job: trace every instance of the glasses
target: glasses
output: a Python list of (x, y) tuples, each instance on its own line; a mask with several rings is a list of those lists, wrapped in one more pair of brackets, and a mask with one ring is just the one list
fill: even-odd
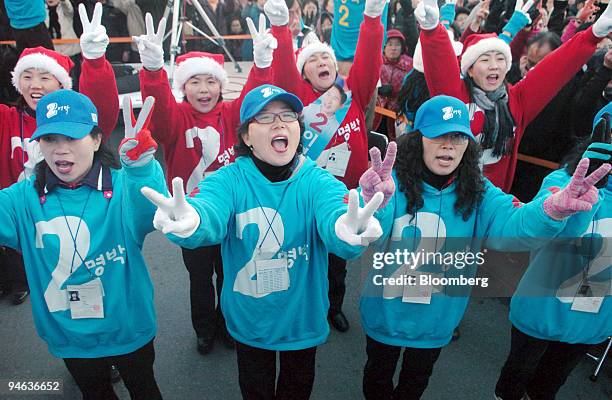
[(299, 114), (293, 111), (286, 111), (279, 113), (260, 113), (254, 116), (254, 120), (259, 123), (264, 124), (269, 124), (273, 123), (276, 117), (279, 117), (280, 121), (285, 122), (293, 122), (298, 120)]
[(429, 139), (432, 143), (441, 144), (445, 143), (449, 140), (452, 145), (459, 145), (467, 143), (469, 139), (466, 135), (460, 133), (454, 132), (456, 133), (449, 133), (435, 138)]

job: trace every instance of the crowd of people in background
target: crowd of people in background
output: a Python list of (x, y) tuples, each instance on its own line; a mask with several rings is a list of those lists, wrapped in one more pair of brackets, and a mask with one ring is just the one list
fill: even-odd
[[(610, 219), (612, 184), (607, 181), (612, 155), (612, 8), (593, 0), (199, 0), (205, 19), (194, 0), (180, 1), (180, 12), (186, 19), (172, 83), (164, 66), (171, 54), (166, 0), (0, 0), (0, 40), (15, 40), (15, 45), (0, 45), (0, 150), (1, 214), (15, 224), (0, 227), (0, 296), (11, 292), (13, 305), (22, 304), (31, 292), (36, 327), (54, 355), (63, 359), (85, 396), (115, 395), (106, 378), (110, 364), (118, 368), (133, 398), (162, 398), (153, 373), (155, 322), (152, 286), (141, 251), (145, 235), (155, 227), (180, 247), (190, 280), (191, 315), (198, 353), (209, 354), (217, 337), (237, 352), (240, 390), (245, 398), (308, 398), (314, 382), (316, 348), (326, 340), (330, 326), (343, 333), (351, 327), (342, 310), (346, 289), (347, 261), (378, 239), (400, 241), (420, 229), (435, 237), (520, 238), (522, 251), (533, 251), (531, 263), (511, 304), (512, 348), (495, 389), (496, 399), (552, 399), (589, 346), (612, 336), (609, 267), (589, 262), (580, 281), (567, 278), (576, 272), (574, 262), (556, 263), (560, 272), (544, 276), (535, 270), (549, 266), (556, 243), (522, 242), (523, 238), (611, 234), (604, 221)], [(418, 399), (425, 390), (440, 352), (457, 334), (470, 296), (431, 292), (425, 300), (386, 288), (383, 294), (362, 297), (360, 311), (367, 340), (362, 392), (367, 399)], [(103, 274), (81, 249), (63, 205), (72, 194), (84, 202), (79, 221), (115, 221), (91, 237), (100, 242), (123, 231), (130, 238), (116, 248), (128, 253), (136, 275)], [(47, 282), (38, 264), (53, 269), (32, 244), (17, 238), (52, 233), (56, 226), (40, 228), (41, 219), (65, 220), (76, 253), (65, 267), (70, 297)], [(123, 104), (125, 136), (118, 151), (121, 169), (104, 145), (116, 125), (119, 111), (120, 76), (131, 68), (145, 104), (138, 120), (131, 116), (131, 105)], [(254, 62), (240, 95), (230, 102), (221, 95), (229, 83), (223, 64), (231, 60)], [(79, 293), (102, 293), (110, 286), (104, 302), (113, 315), (78, 308)], [(608, 286), (598, 307), (577, 301), (580, 290), (594, 291), (603, 280)], [(139, 280), (128, 308), (112, 301), (136, 276)], [(79, 336), (82, 318), (97, 318), (88, 331), (102, 345), (94, 346)], [(527, 300), (523, 295), (538, 285), (555, 289), (545, 299)], [(53, 122), (61, 102), (84, 112), (74, 117), (60, 112), (63, 124)], [(293, 212), (302, 212), (303, 227), (281, 222)], [(98, 275), (71, 280), (81, 263)], [(159, 144), (163, 150), (166, 177), (153, 156)], [(398, 385), (392, 384), (401, 349), (405, 349)], [(62, 148), (83, 158), (53, 158)], [(264, 237), (254, 239), (249, 224), (256, 224)], [(279, 381), (275, 383), (277, 351), (281, 361)], [(104, 335), (109, 326), (119, 332), (116, 339)], [(383, 145), (373, 146), (373, 136), (385, 136)], [(304, 269), (309, 262), (326, 269)], [(142, 319), (138, 328), (125, 321)], [(307, 303), (313, 312), (300, 314)], [(276, 315), (281, 307), (294, 312)], [(87, 209), (90, 199), (100, 206)], [(568, 319), (577, 331), (568, 332)]]

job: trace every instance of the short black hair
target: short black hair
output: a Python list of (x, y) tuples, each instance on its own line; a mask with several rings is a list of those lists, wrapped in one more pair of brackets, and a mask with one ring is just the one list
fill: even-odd
[(551, 51), (553, 51), (562, 45), (562, 41), (558, 34), (550, 31), (544, 31), (546, 32), (541, 32), (530, 38), (527, 42), (527, 48), (536, 43), (539, 48), (546, 44), (550, 47)]

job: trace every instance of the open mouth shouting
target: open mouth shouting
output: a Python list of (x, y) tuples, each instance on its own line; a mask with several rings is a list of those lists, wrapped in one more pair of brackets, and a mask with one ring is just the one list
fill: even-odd
[(448, 154), (444, 154), (436, 157), (436, 160), (441, 167), (445, 168), (450, 167), (453, 163), (454, 157)]
[(69, 175), (72, 171), (74, 164), (75, 163), (64, 160), (57, 160), (59, 161), (55, 161), (55, 165), (58, 172), (63, 175)]
[(289, 142), (287, 136), (285, 135), (274, 135), (271, 141), (271, 146), (275, 152), (280, 153), (284, 153), (287, 151)]

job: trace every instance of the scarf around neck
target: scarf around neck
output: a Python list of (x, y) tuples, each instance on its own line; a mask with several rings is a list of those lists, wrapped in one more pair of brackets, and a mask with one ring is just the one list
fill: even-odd
[(514, 135), (514, 121), (508, 107), (508, 95), (506, 85), (502, 84), (499, 88), (493, 91), (486, 92), (476, 86), (473, 87), (472, 93), (475, 103), (485, 111), (485, 120), (482, 134), (483, 136), (481, 143), (483, 149), (488, 149), (493, 148), (493, 156), (500, 156), (509, 154), (512, 149), (510, 142)]

